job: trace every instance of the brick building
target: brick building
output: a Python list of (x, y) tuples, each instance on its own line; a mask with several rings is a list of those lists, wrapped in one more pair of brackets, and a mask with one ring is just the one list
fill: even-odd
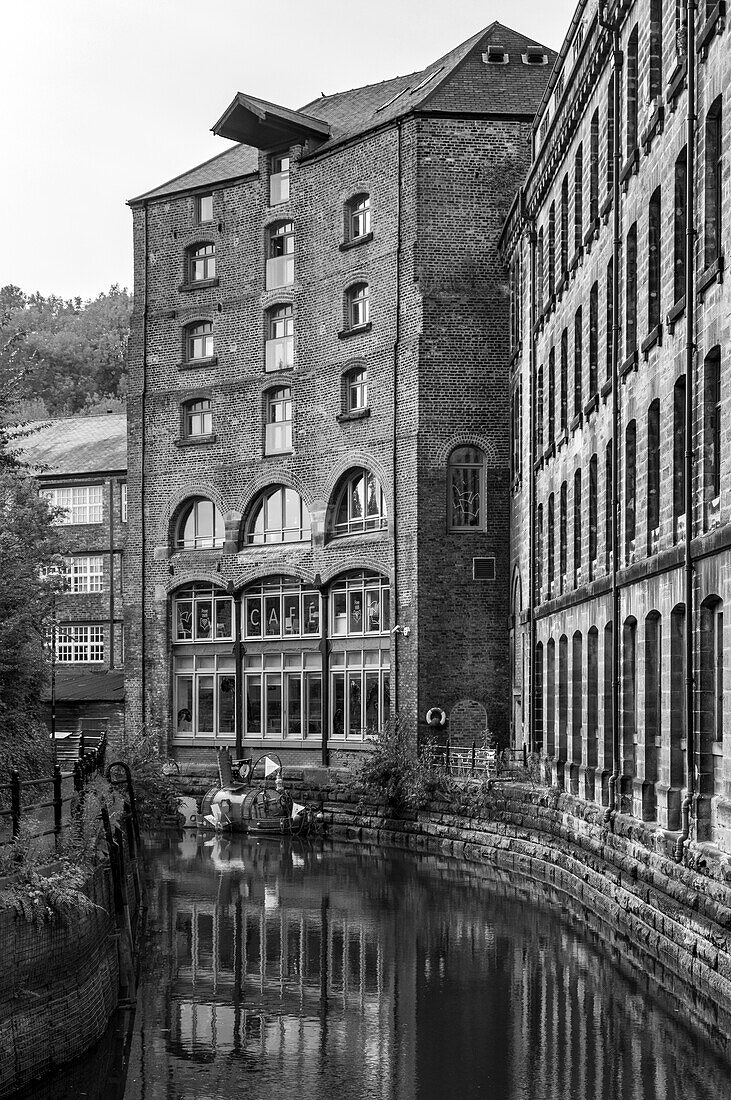
[(128, 717), (161, 737), (181, 760), (234, 740), (247, 751), (271, 748), (302, 760), (357, 746), (395, 712), (412, 734), (423, 732), (426, 709), (438, 706), (449, 716), (452, 739), (468, 741), (504, 724), (507, 689), (508, 481), (507, 305), (502, 267), (494, 244), (529, 162), (531, 125), (555, 55), (497, 23), (418, 73), (317, 100), (297, 111), (238, 93), (213, 130), (237, 144), (213, 160), (130, 202), (134, 214), (135, 290), (129, 399), (130, 497), (129, 605), (126, 610)]
[[(23, 457), (36, 477), (40, 490), (52, 504), (64, 509), (57, 522), (61, 525), (65, 573), (64, 589), (55, 599), (55, 658), (54, 662), (56, 726), (58, 735), (106, 732), (113, 737), (124, 725), (123, 570), (127, 520), (126, 471), (126, 415), (112, 413), (100, 416), (65, 418), (33, 425), (23, 447)], [(51, 724), (51, 686), (44, 696), (46, 720)]]
[(553, 781), (586, 798), (731, 850), (731, 751), (723, 702), (729, 641), (723, 614), (730, 598), (731, 498), (728, 487), (729, 292), (723, 280), (724, 254), (729, 244), (729, 92), (731, 55), (724, 3), (688, 6), (655, 0), (599, 4), (579, 3), (535, 120), (532, 166), (503, 231), (501, 245), (511, 276), (511, 618), (514, 737), (543, 752)]

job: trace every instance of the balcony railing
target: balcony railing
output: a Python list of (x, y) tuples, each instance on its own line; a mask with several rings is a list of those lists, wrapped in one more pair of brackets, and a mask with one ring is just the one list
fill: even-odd
[(292, 254), (283, 256), (273, 257), (267, 260), (266, 265), (266, 289), (270, 290), (292, 285), (294, 281), (294, 257)]
[(266, 372), (276, 371), (292, 367), (294, 346), (293, 336), (284, 336), (286, 337), (273, 338), (266, 341), (265, 356), (265, 368)]
[(266, 425), (265, 448), (265, 454), (274, 454), (292, 451), (292, 425), (291, 421), (283, 421), (285, 422), (269, 423)]

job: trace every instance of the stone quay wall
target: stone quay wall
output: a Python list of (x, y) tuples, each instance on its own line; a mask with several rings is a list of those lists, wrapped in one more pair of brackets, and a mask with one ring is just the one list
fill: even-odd
[(684, 864), (674, 862), (675, 837), (626, 815), (617, 815), (607, 824), (603, 808), (555, 789), (503, 783), (483, 793), (478, 801), (467, 787), (448, 800), (436, 800), (425, 809), (396, 816), (385, 807), (360, 798), (344, 783), (323, 770), (317, 774), (307, 772), (289, 786), (295, 799), (321, 804), (328, 832), (331, 838), (451, 855), (459, 859), (493, 865), (521, 880), (530, 879), (590, 929), (599, 933), (622, 967), (630, 960), (654, 981), (659, 994), (669, 995), (676, 1009), (692, 1012), (693, 1022), (724, 1055), (731, 1056), (731, 858), (707, 845), (689, 845)]
[(40, 1082), (33, 1096), (42, 1094), (42, 1078), (81, 1055), (103, 1037), (111, 1017), (125, 995), (130, 996), (132, 936), (140, 909), (136, 892), (134, 868), (125, 835), (119, 888), (116, 892), (110, 862), (105, 860), (91, 870), (83, 891), (94, 904), (69, 919), (54, 918), (39, 923), (30, 920), (15, 908), (0, 908), (0, 1041), (0, 1100), (13, 1095), (33, 1081)]

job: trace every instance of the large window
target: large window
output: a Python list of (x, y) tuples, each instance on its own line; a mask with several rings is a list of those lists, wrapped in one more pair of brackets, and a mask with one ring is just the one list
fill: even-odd
[(636, 25), (631, 32), (627, 45), (626, 64), (626, 101), (627, 107), (626, 130), (626, 157), (628, 158), (634, 154), (638, 144), (638, 29)]
[(322, 682), (321, 659), (319, 652), (314, 649), (289, 652), (247, 652), (244, 659), (244, 737), (276, 740), (322, 738)]
[(706, 117), (705, 132), (705, 206), (704, 229), (704, 258), (706, 268), (718, 260), (721, 254), (722, 194), (722, 116), (721, 97), (719, 96), (711, 106)]
[(289, 303), (272, 308), (267, 314), (266, 324), (265, 369), (268, 372), (291, 368), (294, 362), (294, 331), (293, 308)]
[(216, 249), (214, 243), (204, 243), (191, 248), (187, 255), (187, 279), (189, 283), (195, 283), (207, 281), (214, 279), (216, 275)]
[(674, 541), (678, 541), (684, 532), (685, 518), (685, 438), (686, 416), (686, 395), (685, 376), (681, 376), (675, 383), (673, 398), (673, 424), (674, 428), (673, 439), (673, 533)]
[(362, 468), (357, 468), (349, 473), (342, 483), (336, 495), (332, 516), (332, 534), (336, 536), (341, 535), (357, 534), (369, 531), (376, 531), (385, 528), (387, 519), (384, 495), (380, 482), (374, 474)]
[(64, 559), (63, 578), (65, 591), (74, 594), (99, 592), (103, 591), (103, 567), (104, 559), (103, 555), (85, 556), (68, 557)]
[(265, 395), (265, 444), (264, 453), (267, 455), (290, 452), (292, 448), (292, 393), (290, 387), (281, 387), (268, 391)]
[(221, 590), (199, 585), (176, 592), (173, 603), (173, 637), (175, 642), (191, 642), (228, 640), (233, 638), (233, 601), (231, 596), (224, 594)]
[(177, 735), (183, 737), (195, 735), (213, 737), (220, 735), (230, 738), (235, 734), (236, 686), (235, 657), (229, 653), (178, 654), (174, 659), (174, 697), (173, 710), (174, 728)]
[(331, 613), (330, 632), (333, 637), (355, 637), (363, 635), (388, 634), (390, 627), (390, 588), (387, 580), (379, 575), (360, 572), (349, 576), (334, 584), (331, 593)]
[(625, 564), (631, 564), (635, 559), (636, 513), (636, 420), (631, 420), (627, 427), (625, 435)]
[(269, 205), (274, 206), (288, 201), (290, 196), (290, 158), (288, 154), (279, 154), (272, 157), (271, 161), (269, 183)]
[(370, 198), (368, 194), (360, 194), (351, 199), (346, 208), (346, 224), (345, 229), (347, 242), (354, 242), (370, 234), (371, 228), (371, 221)]
[(368, 372), (366, 367), (359, 367), (349, 371), (344, 378), (344, 412), (356, 412), (368, 408), (369, 404), (368, 381)]
[(279, 485), (268, 488), (259, 498), (252, 511), (251, 516), (246, 532), (246, 543), (253, 544), (283, 543), (305, 541), (310, 535), (310, 516), (307, 508), (298, 493), (294, 489)]
[(270, 290), (292, 285), (294, 281), (294, 224), (289, 221), (276, 224), (268, 230), (266, 273), (266, 289)]
[(678, 303), (684, 298), (686, 291), (686, 243), (687, 221), (687, 147), (684, 147), (675, 162), (674, 185), (673, 245), (674, 249), (673, 270), (674, 303)]
[(246, 591), (244, 599), (244, 634), (247, 639), (267, 639), (319, 637), (321, 630), (320, 596), (317, 590), (304, 587), (297, 581), (282, 577), (276, 577)]
[(205, 321), (188, 326), (185, 330), (184, 356), (187, 362), (192, 363), (199, 361), (212, 359), (214, 355), (214, 347), (213, 326), (211, 322)]
[(74, 663), (102, 663), (104, 659), (104, 628), (100, 626), (60, 625), (55, 632), (55, 655), (57, 662), (69, 664)]
[(449, 526), (450, 530), (476, 529), (481, 530), (485, 529), (486, 487), (485, 456), (482, 450), (474, 445), (456, 448), (450, 456), (448, 466), (448, 488)]
[(224, 526), (223, 517), (210, 499), (197, 497), (188, 501), (180, 513), (176, 535), (176, 545), (178, 549), (194, 550), (222, 548), (224, 541)]
[(52, 506), (65, 510), (53, 522), (62, 525), (87, 524), (100, 523), (103, 519), (103, 511), (104, 489), (103, 485), (88, 485), (86, 486), (62, 487), (41, 490), (41, 495), (45, 496)]
[(390, 713), (390, 666), (388, 649), (352, 649), (334, 652), (331, 659), (331, 726), (333, 739), (361, 741), (365, 737), (377, 735)]
[(370, 321), (369, 287), (368, 283), (358, 283), (348, 289), (345, 296), (345, 323), (347, 331), (365, 327)]
[(704, 364), (704, 450), (705, 458), (704, 481), (704, 492), (706, 508), (706, 526), (712, 526), (718, 520), (721, 488), (722, 435), (721, 430), (721, 366), (720, 349), (718, 345), (707, 354)]
[(661, 320), (661, 286), (662, 270), (661, 247), (661, 195), (660, 188), (656, 188), (651, 197), (649, 207), (648, 232), (648, 332), (651, 333), (659, 327)]
[(186, 403), (183, 413), (183, 426), (184, 438), (193, 439), (197, 437), (212, 435), (212, 402), (208, 397)]
[(626, 246), (625, 279), (625, 354), (628, 358), (636, 351), (637, 343), (637, 224), (633, 223), (627, 235)]
[(660, 443), (660, 404), (658, 398), (651, 403), (648, 411), (647, 434), (647, 489), (646, 512), (647, 540), (647, 553), (650, 555), (657, 552), (659, 544), (660, 514), (660, 480), (661, 476), (660, 463), (661, 456)]

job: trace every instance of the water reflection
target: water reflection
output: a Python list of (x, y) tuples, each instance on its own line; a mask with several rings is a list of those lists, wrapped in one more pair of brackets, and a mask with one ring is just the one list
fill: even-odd
[[(692, 1035), (676, 1012), (672, 993), (663, 1000), (651, 979), (623, 973), (624, 961), (564, 911), (548, 887), (445, 859), (326, 843), (189, 836), (161, 840), (150, 866), (148, 944), (124, 1091), (125, 1100), (216, 1100), (241, 1095), (261, 1100), (291, 1094), (293, 1100), (437, 1100), (485, 1096), (500, 1100), (719, 1100), (730, 1095), (728, 1065), (698, 1036)], [(94, 1095), (67, 1088), (63, 1096)]]

